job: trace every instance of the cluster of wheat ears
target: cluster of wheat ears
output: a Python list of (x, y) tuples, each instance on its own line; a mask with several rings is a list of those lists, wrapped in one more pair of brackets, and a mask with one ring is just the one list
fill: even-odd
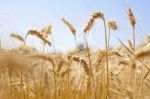
[[(52, 39), (53, 37), (51, 30), (53, 26), (50, 25), (40, 30), (29, 30), (25, 37), (20, 36), (19, 34), (13, 33), (9, 35), (22, 43), (19, 47), (7, 50), (3, 48), (0, 48), (0, 99), (150, 99), (150, 81), (149, 77), (150, 69), (149, 63), (150, 53), (150, 49), (149, 45), (150, 37), (147, 35), (147, 41), (139, 46), (135, 45), (135, 32), (136, 21), (133, 13), (131, 9), (128, 9), (128, 16), (129, 20), (132, 29), (133, 39), (128, 41), (129, 45), (125, 45), (118, 37), (118, 41), (122, 44), (118, 48), (110, 49), (110, 36), (111, 32), (117, 30), (117, 24), (114, 20), (107, 21), (104, 14), (98, 11), (93, 13), (92, 14), (83, 31), (84, 33), (85, 47), (79, 50), (76, 38), (76, 29), (64, 18), (62, 18), (62, 22), (66, 25), (73, 35), (76, 49), (67, 53), (58, 52), (55, 47), (53, 39), (51, 43), (48, 39), (50, 35)], [(104, 26), (105, 40), (105, 49), (103, 50), (92, 51), (89, 46), (87, 38), (88, 38), (88, 34), (96, 20), (102, 20)], [(34, 36), (38, 38), (42, 41), (43, 51), (41, 52), (36, 49), (36, 48), (28, 46), (26, 42), (28, 36)], [(45, 52), (44, 48), (46, 44), (49, 46), (54, 48), (54, 52)]]

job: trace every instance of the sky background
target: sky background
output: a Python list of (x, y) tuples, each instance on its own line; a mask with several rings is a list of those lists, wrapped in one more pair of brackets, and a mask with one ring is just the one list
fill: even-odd
[[(127, 40), (132, 38), (131, 27), (129, 23), (127, 14), (128, 8), (132, 9), (135, 15), (137, 23), (136, 26), (136, 41), (138, 44), (143, 41), (146, 36), (150, 34), (150, 16), (149, 12), (150, 8), (150, 0), (0, 0), (0, 37), (3, 47), (7, 48), (11, 48), (20, 44), (22, 44), (13, 39), (9, 37), (9, 33), (17, 33), (23, 36), (27, 33), (29, 29), (39, 29), (39, 30), (48, 25), (52, 25), (52, 29), (54, 41), (57, 50), (66, 51), (74, 48), (75, 46), (73, 37), (69, 30), (63, 23), (61, 20), (63, 17), (71, 23), (76, 28), (77, 32), (77, 41), (80, 45), (80, 43), (84, 42), (83, 37), (83, 30), (92, 13), (95, 11), (103, 12), (105, 16), (107, 21), (112, 20), (116, 21), (118, 25), (118, 30), (111, 33), (111, 46), (115, 47), (121, 44), (117, 40), (119, 37), (123, 42), (127, 42)], [(104, 48), (104, 29), (103, 24), (101, 20), (97, 20), (94, 26), (90, 32), (88, 39), (90, 46), (94, 49), (100, 48)], [(27, 43), (30, 45), (40, 49), (42, 45), (38, 39), (30, 36), (27, 40)], [(52, 48), (47, 47), (48, 50), (51, 50)], [(51, 38), (48, 39), (51, 41)]]

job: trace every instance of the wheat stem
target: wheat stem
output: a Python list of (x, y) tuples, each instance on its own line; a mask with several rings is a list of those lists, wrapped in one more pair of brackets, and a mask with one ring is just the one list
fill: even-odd
[(135, 50), (135, 45), (136, 47), (135, 42), (135, 30), (134, 26), (132, 30), (133, 32), (133, 42), (134, 52)]
[(107, 30), (109, 31), (108, 34), (108, 51), (110, 47), (110, 28)]
[(13, 94), (11, 84), (12, 86), (12, 76), (13, 75), (9, 74), (9, 78), (10, 90), (10, 99), (13, 99)]
[(74, 36), (73, 34), (75, 43), (76, 49), (77, 47), (77, 42), (75, 34)]
[(90, 72), (93, 84), (94, 92), (94, 98), (96, 99), (96, 89), (95, 82), (93, 74), (92, 65), (91, 60), (91, 56), (89, 48), (88, 43), (84, 34), (84, 39), (85, 41), (88, 54), (88, 59), (90, 68)]
[(54, 52), (56, 52), (56, 49), (53, 37), (52, 33), (51, 35), (51, 39), (52, 39)]
[[(40, 87), (42, 90), (42, 83), (43, 79), (44, 67), (44, 63), (42, 59), (41, 68), (40, 81)], [(45, 45), (43, 43), (42, 50), (44, 53), (44, 49)], [(41, 92), (40, 91), (40, 93), (41, 93)]]
[(55, 87), (54, 92), (54, 99), (57, 99), (57, 83), (55, 71), (55, 65), (53, 61), (52, 62), (53, 69), (54, 81), (54, 89)]
[(70, 85), (70, 63), (68, 64), (67, 73), (67, 82), (68, 94), (68, 99), (71, 99), (71, 95), (69, 94), (71, 93), (70, 90), (71, 92), (70, 88), (71, 90)]
[(108, 45), (107, 40), (107, 32), (105, 19), (104, 17), (103, 20), (105, 31), (105, 50), (106, 50), (105, 54), (106, 58), (105, 56), (106, 64), (106, 69), (107, 77), (106, 75), (107, 79), (107, 86), (108, 98), (109, 96), (109, 79), (108, 66), (108, 47), (107, 43)]

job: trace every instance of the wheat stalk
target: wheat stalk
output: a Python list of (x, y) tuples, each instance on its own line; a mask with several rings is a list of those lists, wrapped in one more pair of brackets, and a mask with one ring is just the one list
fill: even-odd
[(109, 73), (108, 66), (108, 47), (107, 42), (108, 40), (107, 31), (105, 19), (103, 14), (102, 13), (103, 16), (99, 18), (101, 19), (102, 18), (104, 24), (105, 34), (105, 46), (106, 54), (105, 52), (106, 56), (105, 58), (106, 60), (106, 69), (107, 77), (106, 75), (107, 81), (107, 92), (106, 97), (109, 97), (109, 75), (108, 71)]
[(134, 50), (134, 48), (130, 40), (128, 40), (129, 47), (132, 49), (130, 50)]
[(107, 86), (106, 91), (107, 89), (106, 97), (109, 97), (109, 79), (108, 66), (108, 39), (107, 32), (106, 21), (103, 13), (99, 12), (94, 12), (92, 15), (93, 18), (95, 19), (99, 19), (103, 20), (104, 27), (105, 33), (105, 46), (106, 54), (105, 52), (106, 56), (105, 58), (106, 62), (106, 72), (107, 76), (106, 77), (107, 79), (106, 84), (107, 82)]
[[(109, 97), (109, 79), (108, 75), (109, 77), (108, 70), (108, 54), (107, 56), (108, 51), (108, 47), (107, 43), (108, 45), (107, 41), (108, 37), (107, 36), (107, 31), (105, 19), (104, 14), (100, 12), (94, 12), (92, 15), (92, 17), (88, 23), (84, 30), (85, 33), (89, 31), (89, 29), (90, 31), (92, 27), (94, 22), (96, 19), (100, 19), (103, 20), (104, 27), (105, 33), (105, 46), (106, 54), (105, 52), (106, 58), (105, 56), (106, 64), (106, 73), (107, 77), (106, 75), (107, 80), (106, 83), (107, 83), (107, 87), (106, 90), (107, 88), (107, 93), (106, 97)], [(92, 76), (93, 74), (92, 73), (91, 62), (89, 49), (87, 41), (85, 36), (84, 35), (84, 40), (85, 40), (88, 51), (89, 54), (88, 55), (90, 64), (91, 74)], [(93, 78), (93, 82), (94, 84), (94, 80)], [(96, 99), (96, 95), (95, 93), (95, 97)]]

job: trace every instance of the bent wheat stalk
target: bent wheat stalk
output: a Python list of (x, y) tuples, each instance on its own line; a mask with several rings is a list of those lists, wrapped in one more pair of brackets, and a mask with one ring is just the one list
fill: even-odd
[(107, 97), (103, 96), (106, 97), (104, 98), (109, 97), (109, 76), (108, 63), (108, 42), (107, 29), (105, 19), (104, 14), (100, 12), (97, 12), (93, 13), (92, 17), (95, 19), (102, 19), (103, 20), (105, 35), (105, 50), (106, 50), (105, 54), (106, 58), (105, 56), (106, 64), (106, 79), (107, 77), (106, 81), (107, 85), (106, 91), (107, 89), (106, 93), (107, 91), (106, 96)]
[[(107, 90), (104, 96), (105, 98), (108, 97), (109, 97), (109, 80), (108, 65), (108, 40), (106, 39), (108, 39), (107, 35), (107, 31), (105, 19), (104, 14), (100, 12), (94, 12), (92, 15), (92, 17), (86, 26), (84, 30), (85, 34), (86, 33), (91, 30), (91, 29), (93, 26), (95, 20), (98, 19), (102, 19), (103, 21), (105, 33), (105, 51), (106, 49), (105, 54), (106, 58), (105, 56), (106, 64), (106, 81), (105, 82), (107, 87), (106, 90)], [(89, 54), (89, 62), (91, 59), (90, 58), (90, 54), (88, 45), (85, 35), (84, 37), (84, 41), (85, 39), (87, 49)], [(95, 97), (96, 99), (96, 95), (95, 93)], [(90, 68), (91, 70), (91, 65)], [(93, 82), (94, 84), (94, 81)]]

